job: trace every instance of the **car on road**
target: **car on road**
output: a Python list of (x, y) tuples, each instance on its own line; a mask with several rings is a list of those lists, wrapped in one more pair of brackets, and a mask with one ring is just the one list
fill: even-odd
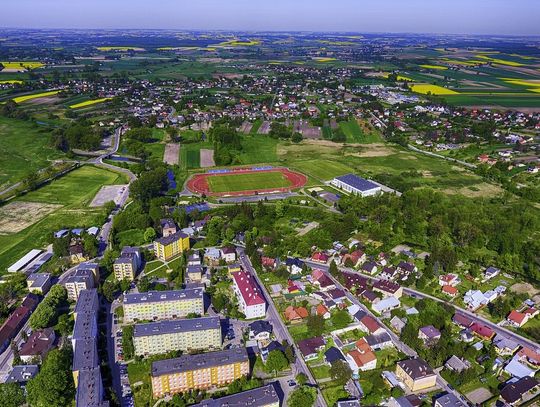
[(293, 387), (297, 385), (297, 384), (294, 380), (290, 379), (292, 380), (288, 380), (288, 382), (287, 382), (289, 386), (289, 387)]

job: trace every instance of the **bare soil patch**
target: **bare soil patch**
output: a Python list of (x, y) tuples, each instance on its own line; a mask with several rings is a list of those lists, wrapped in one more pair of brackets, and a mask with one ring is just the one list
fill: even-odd
[(200, 164), (201, 168), (213, 167), (215, 166), (214, 155), (214, 150), (212, 149), (200, 149)]
[(376, 157), (382, 157), (392, 155), (396, 153), (396, 150), (381, 143), (373, 143), (371, 144), (365, 144), (360, 147), (360, 151), (352, 153), (348, 153), (345, 155), (349, 155), (363, 158)]
[(449, 188), (444, 190), (445, 193), (452, 194), (460, 194), (469, 197), (473, 198), (480, 197), (491, 197), (500, 195), (503, 191), (500, 187), (495, 185), (489, 184), (484, 182), (475, 185), (471, 187), (464, 187), (455, 189)]
[(518, 294), (526, 294), (532, 297), (536, 295), (539, 291), (532, 286), (531, 284), (527, 283), (516, 283), (510, 287), (511, 291)]
[(51, 213), (52, 213), (63, 206), (61, 205), (45, 203), (16, 201), (8, 204), (0, 208), (0, 234), (8, 234), (17, 233), (36, 223)]
[(177, 165), (179, 162), (180, 144), (178, 143), (169, 143), (165, 145), (164, 155), (163, 162), (164, 162), (170, 165)]

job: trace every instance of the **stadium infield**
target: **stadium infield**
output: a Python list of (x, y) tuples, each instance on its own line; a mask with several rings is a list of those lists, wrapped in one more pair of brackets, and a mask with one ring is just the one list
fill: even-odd
[(246, 196), (260, 194), (264, 194), (286, 192), (299, 188), (305, 185), (307, 181), (307, 177), (300, 173), (292, 171), (286, 168), (276, 168), (270, 167), (263, 169), (242, 168), (226, 170), (223, 172), (212, 172), (201, 174), (197, 174), (190, 178), (187, 184), (187, 188), (193, 193), (202, 194), (209, 196)]

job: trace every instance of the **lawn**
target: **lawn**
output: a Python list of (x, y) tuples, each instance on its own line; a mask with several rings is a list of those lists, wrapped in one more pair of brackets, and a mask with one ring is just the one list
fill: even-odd
[[(348, 398), (349, 396), (348, 392), (345, 390), (343, 386), (339, 386), (332, 385), (332, 381), (328, 382), (329, 383), (324, 383), (320, 386), (322, 394), (328, 406), (334, 406), (338, 400)], [(324, 385), (329, 385), (327, 386)]]
[(277, 154), (276, 152), (278, 140), (265, 136), (258, 135), (256, 136), (247, 136), (243, 137), (241, 142), (242, 146), (242, 150), (239, 155), (239, 161), (243, 164), (268, 163), (272, 163), (277, 161)]
[(126, 230), (116, 234), (116, 239), (120, 247), (129, 246), (140, 246), (147, 243), (144, 238), (144, 230), (140, 229), (129, 229), (131, 230)]
[(19, 232), (0, 236), (0, 274), (4, 271), (7, 267), (31, 249), (43, 247), (52, 242), (52, 232), (64, 228), (101, 226), (105, 218), (104, 208), (91, 208), (87, 206), (102, 185), (108, 185), (126, 183), (124, 176), (100, 168), (89, 166), (85, 166), (71, 172), (47, 185), (10, 202), (34, 202), (60, 205), (55, 210)]
[(282, 188), (287, 187), (291, 185), (290, 181), (279, 171), (273, 171), (271, 172), (259, 172), (211, 176), (207, 178), (209, 185), (211, 191), (216, 193), (242, 191), (259, 190), (263, 189)]
[(0, 117), (0, 149), (2, 153), (0, 156), (0, 187), (8, 183), (13, 183), (19, 181), (30, 172), (35, 171), (50, 165), (50, 160), (56, 159), (62, 156), (63, 154), (49, 145), (49, 136), (37, 126), (33, 125), (29, 122), (25, 121)]
[(355, 171), (350, 167), (337, 161), (333, 161), (320, 159), (315, 159), (307, 161), (299, 161), (294, 163), (294, 167), (307, 175), (319, 179), (317, 180), (326, 181), (330, 180), (338, 176), (343, 175)]

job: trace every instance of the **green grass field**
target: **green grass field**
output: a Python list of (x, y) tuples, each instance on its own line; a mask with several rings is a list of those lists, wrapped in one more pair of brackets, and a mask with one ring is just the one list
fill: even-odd
[(61, 157), (62, 153), (49, 146), (49, 138), (47, 134), (40, 131), (39, 127), (25, 121), (0, 117), (0, 150), (2, 153), (0, 156), (0, 187), (19, 181), (30, 172), (49, 166), (51, 160)]
[(43, 247), (52, 241), (52, 232), (64, 228), (99, 226), (103, 223), (105, 216), (104, 208), (89, 208), (88, 205), (99, 190), (104, 185), (122, 184), (127, 182), (124, 176), (107, 170), (91, 166), (85, 166), (71, 172), (47, 185), (16, 199), (10, 202), (34, 202), (54, 204), (60, 205), (57, 209), (30, 226), (17, 233), (6, 234), (0, 235), (0, 273), (4, 272), (7, 267), (31, 249)]
[(217, 193), (243, 191), (257, 190), (287, 187), (291, 185), (288, 179), (280, 172), (256, 172), (252, 173), (211, 176), (207, 178), (209, 185), (211, 191)]

